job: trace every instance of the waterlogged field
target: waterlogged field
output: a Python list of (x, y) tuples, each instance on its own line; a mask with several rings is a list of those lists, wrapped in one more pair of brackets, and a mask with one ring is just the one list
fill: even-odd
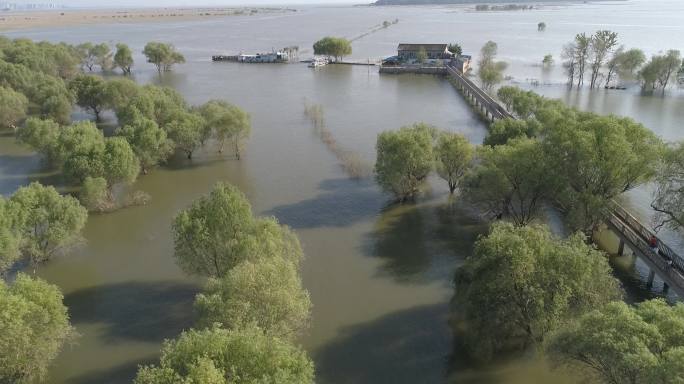
[[(173, 216), (220, 181), (232, 183), (246, 194), (257, 214), (274, 216), (297, 231), (304, 249), (303, 278), (313, 303), (312, 326), (300, 340), (316, 363), (318, 383), (397, 383), (436, 382), (482, 383), (563, 382), (562, 374), (552, 374), (543, 363), (511, 363), (473, 368), (454, 345), (448, 323), (452, 273), (472, 251), (472, 244), (487, 228), (464, 203), (450, 200), (445, 182), (431, 178), (429, 191), (415, 205), (395, 206), (379, 189), (368, 172), (375, 158), (375, 138), (380, 132), (421, 121), (464, 135), (473, 143), (481, 144), (487, 129), (448, 82), (432, 76), (380, 76), (375, 67), (329, 66), (312, 71), (303, 64), (255, 65), (210, 62), (211, 54), (264, 51), (299, 44), (302, 59), (311, 55), (311, 44), (323, 35), (357, 37), (386, 20), (400, 21), (354, 41), (352, 59), (363, 60), (392, 55), (400, 42), (460, 42), (466, 53), (475, 53), (484, 42), (494, 39), (499, 45), (499, 59), (509, 62), (512, 82), (528, 87), (530, 78), (549, 84), (534, 90), (595, 112), (630, 115), (669, 141), (684, 138), (677, 124), (684, 118), (684, 96), (676, 90), (665, 96), (642, 96), (636, 90), (566, 92), (560, 65), (543, 72), (539, 64), (546, 53), (557, 57), (562, 46), (577, 33), (609, 28), (618, 32), (624, 45), (642, 48), (648, 55), (672, 48), (684, 49), (684, 3), (673, 0), (557, 5), (520, 13), (502, 12), (474, 13), (459, 7), (312, 7), (289, 13), (150, 24), (80, 26), (10, 32), (7, 36), (74, 43), (86, 41), (130, 44), (135, 53), (134, 80), (174, 87), (195, 105), (220, 97), (241, 107), (252, 115), (252, 135), (241, 161), (219, 153), (210, 144), (188, 160), (181, 156), (138, 180), (134, 187), (151, 195), (150, 204), (101, 215), (91, 215), (84, 233), (85, 243), (70, 254), (38, 268), (37, 275), (60, 287), (80, 337), (60, 355), (50, 372), (50, 383), (129, 383), (139, 364), (156, 361), (162, 341), (193, 325), (192, 301), (202, 282), (185, 276), (174, 263), (170, 227)], [(6, 195), (34, 179), (48, 184), (57, 180), (40, 159), (7, 134), (0, 137), (0, 192)], [(171, 41), (188, 61), (160, 77), (140, 53), (146, 41)], [(627, 201), (646, 218), (650, 194), (647, 187), (630, 193)], [(304, 107), (321, 106), (325, 125), (317, 124)], [(668, 241), (681, 249), (679, 236), (669, 233)], [(544, 33), (536, 31), (539, 20), (549, 25)], [(104, 126), (112, 125), (113, 116), (105, 115)], [(637, 294), (649, 295), (636, 285)]]

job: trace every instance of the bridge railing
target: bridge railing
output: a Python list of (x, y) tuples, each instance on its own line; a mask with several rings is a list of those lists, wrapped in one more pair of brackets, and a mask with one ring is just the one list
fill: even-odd
[(472, 93), (475, 98), (492, 114), (495, 119), (513, 118), (515, 117), (511, 114), (487, 93), (469, 79), (455, 66), (448, 64), (447, 69), (448, 73), (450, 74), (466, 88)]
[(654, 232), (645, 226), (627, 210), (615, 202), (612, 205), (613, 210), (612, 211), (614, 215), (629, 226), (632, 230), (634, 232), (640, 236), (642, 242), (648, 243), (652, 236), (656, 238), (659, 253), (667, 259), (672, 260), (673, 264), (683, 271), (684, 271), (684, 259), (658, 238)]
[[(684, 290), (684, 276), (675, 268), (669, 265), (666, 259), (653, 251), (642, 238), (642, 234), (638, 234), (632, 229), (630, 224), (626, 223), (614, 212), (609, 217), (609, 223), (637, 248), (644, 257), (659, 270), (660, 275), (668, 279), (670, 284), (675, 284), (680, 291)], [(676, 264), (676, 259), (673, 259), (673, 264)]]

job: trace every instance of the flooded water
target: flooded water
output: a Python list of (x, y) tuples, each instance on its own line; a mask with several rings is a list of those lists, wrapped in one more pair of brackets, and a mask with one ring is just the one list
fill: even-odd
[[(129, 383), (138, 364), (157, 360), (161, 341), (193, 325), (192, 301), (202, 282), (185, 276), (174, 264), (170, 227), (172, 216), (219, 181), (231, 182), (245, 192), (258, 214), (275, 216), (298, 231), (306, 254), (302, 277), (314, 303), (312, 327), (300, 341), (316, 361), (318, 383), (437, 383), (444, 382), (477, 383), (564, 382), (538, 364), (515, 364), (477, 369), (458, 359), (447, 322), (453, 272), (471, 251), (473, 241), (487, 229), (457, 201), (449, 202), (446, 184), (431, 179), (429, 192), (415, 205), (391, 206), (372, 180), (354, 181), (347, 177), (303, 114), (305, 102), (323, 105), (327, 126), (341, 146), (373, 161), (376, 134), (421, 120), (465, 135), (474, 143), (481, 143), (487, 131), (449, 83), (432, 76), (379, 76), (377, 69), (360, 66), (329, 66), (313, 71), (302, 64), (258, 65), (210, 62), (211, 54), (261, 51), (298, 44), (305, 59), (312, 43), (323, 35), (357, 36), (385, 20), (400, 19), (399, 23), (355, 41), (353, 58), (361, 60), (394, 54), (397, 42), (461, 42), (466, 52), (475, 52), (487, 39), (498, 41), (502, 59), (512, 63), (509, 73), (518, 81), (543, 75), (537, 64), (545, 54), (555, 52), (576, 33), (607, 27), (620, 32), (625, 44), (651, 52), (684, 46), (684, 4), (677, 0), (645, 0), (551, 7), (524, 13), (473, 13), (458, 7), (310, 7), (293, 14), (227, 18), (194, 22), (91, 26), (16, 32), (8, 36), (74, 43), (86, 41), (126, 42), (138, 53), (148, 40), (172, 41), (189, 62), (160, 78), (139, 54), (134, 72), (137, 81), (173, 86), (195, 105), (217, 97), (236, 104), (252, 113), (253, 133), (242, 161), (218, 155), (215, 148), (207, 147), (190, 162), (180, 158), (140, 179), (135, 186), (153, 196), (150, 205), (90, 217), (84, 235), (87, 242), (73, 253), (40, 267), (37, 273), (62, 288), (80, 339), (60, 355), (51, 371), (51, 384)], [(676, 92), (668, 97), (644, 97), (632, 92), (596, 92), (568, 93), (560, 86), (538, 87), (543, 94), (563, 98), (585, 109), (633, 116), (669, 140), (684, 137), (678, 124), (684, 116), (684, 98)], [(0, 192), (7, 195), (30, 180), (55, 181), (37, 156), (16, 145), (11, 135), (0, 136)], [(643, 190), (629, 195), (635, 207), (648, 207), (648, 192)], [(550, 83), (563, 81), (558, 69), (547, 74)], [(536, 31), (536, 23), (543, 20), (550, 27), (542, 34)]]

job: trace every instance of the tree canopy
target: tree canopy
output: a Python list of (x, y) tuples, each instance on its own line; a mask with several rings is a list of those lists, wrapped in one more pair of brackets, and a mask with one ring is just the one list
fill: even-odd
[(432, 169), (434, 161), (433, 148), (433, 138), (436, 133), (436, 128), (422, 123), (418, 123), (411, 126), (402, 127), (397, 131), (388, 131), (379, 133), (376, 144), (377, 158), (375, 168), (377, 182), (385, 190), (394, 194), (397, 200), (402, 201), (413, 198), (419, 191), (421, 185)]
[(437, 163), (436, 167), (438, 175), (448, 183), (449, 188), (451, 195), (458, 188), (466, 172), (469, 168), (473, 159), (474, 152), (473, 147), (470, 143), (464, 136), (457, 133), (452, 133), (442, 132), (439, 137), (435, 146), (434, 151), (437, 159)]
[(0, 381), (6, 383), (32, 383), (44, 379), (49, 366), (62, 349), (63, 345), (75, 335), (69, 321), (67, 309), (63, 304), (63, 297), (58, 288), (39, 279), (35, 279), (20, 273), (11, 285), (0, 279), (0, 337)]
[(350, 55), (352, 52), (351, 42), (345, 38), (333, 37), (324, 37), (313, 44), (314, 54), (319, 55), (324, 55), (334, 57), (338, 60), (345, 56)]
[(13, 90), (13, 89), (0, 86), (0, 129), (9, 128), (13, 128), (22, 120), (26, 117), (28, 110), (28, 99), (22, 94)]
[(117, 129), (116, 134), (125, 138), (130, 145), (133, 151), (139, 160), (142, 171), (146, 173), (153, 167), (165, 161), (172, 152), (174, 145), (172, 141), (167, 138), (167, 133), (156, 124), (156, 122), (138, 114), (133, 120), (123, 127)]
[(298, 241), (287, 228), (279, 226), (275, 220), (257, 219), (253, 217), (250, 205), (243, 194), (233, 185), (218, 183), (208, 196), (204, 196), (197, 200), (187, 209), (180, 212), (174, 220), (173, 227), (176, 260), (180, 267), (188, 273), (212, 277), (222, 277), (242, 261), (252, 260), (279, 255), (297, 265), (303, 256)]
[(239, 329), (255, 324), (266, 333), (283, 338), (292, 339), (308, 326), (311, 304), (308, 293), (303, 287), (296, 268), (290, 261), (279, 257), (272, 257), (267, 259), (255, 261), (246, 260), (234, 267), (222, 278), (209, 280), (202, 294), (198, 295), (195, 302), (195, 307), (199, 315), (201, 325), (210, 326), (215, 323), (220, 323), (226, 327)]
[(503, 73), (507, 67), (507, 63), (499, 61), (494, 61), (498, 52), (498, 46), (494, 41), (489, 41), (481, 48), (478, 75), (482, 85), (485, 90), (490, 90), (495, 85), (499, 83), (503, 80)]
[(517, 225), (527, 225), (539, 216), (543, 202), (554, 197), (560, 187), (558, 176), (549, 163), (541, 142), (533, 139), (520, 138), (510, 141), (505, 145), (500, 145), (493, 147), (486, 146), (479, 149), (478, 156), (478, 165), (471, 170), (463, 184), (465, 197), (490, 217), (508, 219)]
[(671, 384), (684, 382), (684, 306), (680, 303), (672, 306), (659, 298), (630, 306), (623, 302), (614, 302), (600, 307), (586, 314), (560, 331), (553, 337), (548, 347), (549, 354), (558, 362), (571, 366), (588, 368), (599, 382), (608, 384), (629, 383), (642, 383), (649, 384), (664, 383)]
[(314, 384), (314, 371), (313, 364), (304, 351), (281, 339), (264, 334), (259, 328), (249, 328), (234, 330), (215, 328), (200, 330), (190, 330), (182, 333), (176, 340), (165, 341), (159, 365), (140, 367), (134, 384), (192, 384), (196, 383), (211, 384), (248, 384), (267, 383), (290, 384)]
[(69, 82), (69, 87), (76, 97), (76, 104), (83, 108), (94, 115), (97, 121), (100, 121), (101, 113), (108, 103), (108, 97), (106, 83), (101, 77), (90, 75), (80, 75)]
[(74, 197), (60, 195), (52, 186), (43, 186), (35, 182), (27, 186), (19, 188), (10, 198), (10, 202), (15, 205), (14, 215), (15, 225), (21, 229), (21, 251), (34, 263), (46, 261), (57, 252), (72, 245), (80, 239), (80, 234), (87, 219), (87, 212)]
[(456, 293), (454, 299), (460, 319), (459, 333), (474, 356), (487, 360), (497, 353), (517, 352), (533, 346), (540, 346), (549, 334), (571, 319), (591, 309), (620, 297), (619, 283), (612, 275), (607, 259), (603, 254), (585, 243), (582, 236), (573, 236), (567, 239), (556, 239), (546, 227), (536, 226), (516, 227), (509, 223), (500, 222), (493, 224), (489, 235), (476, 241), (474, 253), (456, 273), (455, 282)]
[(669, 146), (665, 150), (662, 159), (657, 169), (656, 184), (656, 189), (651, 206), (658, 214), (657, 218), (659, 222), (659, 226), (665, 225), (673, 229), (679, 228), (684, 226), (684, 143), (680, 143)]
[(130, 75), (131, 73), (134, 62), (131, 49), (126, 44), (120, 43), (116, 45), (117, 50), (114, 56), (114, 63), (117, 67), (121, 69), (124, 75)]
[(200, 109), (200, 112), (204, 118), (207, 126), (209, 130), (218, 143), (219, 152), (222, 152), (226, 141), (231, 142), (238, 160), (245, 140), (249, 137), (251, 129), (251, 124), (249, 115), (239, 108), (224, 101), (216, 100), (212, 100), (203, 105)]
[(153, 64), (156, 66), (159, 73), (170, 71), (175, 64), (180, 64), (185, 63), (185, 57), (175, 49), (174, 45), (158, 42), (148, 42), (144, 48), (143, 53), (146, 57), (148, 62)]

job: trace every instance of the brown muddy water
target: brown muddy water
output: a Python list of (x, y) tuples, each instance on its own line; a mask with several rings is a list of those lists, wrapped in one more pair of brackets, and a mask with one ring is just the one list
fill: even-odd
[[(458, 7), (304, 7), (298, 13), (158, 24), (106, 25), (22, 31), (5, 35), (74, 43), (89, 41), (126, 42), (138, 53), (148, 40), (172, 41), (189, 61), (161, 78), (138, 54), (134, 74), (140, 83), (158, 83), (174, 87), (195, 105), (217, 97), (236, 104), (252, 113), (253, 133), (242, 161), (219, 155), (210, 145), (189, 161), (179, 158), (139, 179), (135, 187), (153, 196), (150, 205), (90, 217), (84, 234), (86, 242), (72, 253), (38, 268), (37, 274), (61, 287), (80, 338), (60, 355), (50, 373), (50, 384), (129, 383), (139, 364), (157, 360), (161, 341), (193, 325), (192, 302), (202, 280), (188, 278), (174, 265), (170, 226), (173, 215), (222, 180), (238, 185), (260, 215), (272, 215), (297, 230), (306, 254), (302, 277), (314, 303), (312, 327), (300, 341), (315, 360), (319, 383), (485, 383), (566, 382), (540, 363), (516, 362), (489, 367), (472, 367), (455, 348), (448, 325), (451, 274), (471, 251), (473, 241), (487, 229), (459, 201), (449, 201), (445, 183), (432, 179), (428, 193), (414, 205), (392, 206), (371, 179), (351, 180), (303, 114), (305, 101), (324, 106), (326, 125), (338, 145), (372, 163), (376, 134), (421, 120), (465, 135), (474, 143), (481, 143), (486, 129), (448, 82), (432, 76), (380, 76), (374, 67), (328, 66), (314, 71), (302, 65), (257, 65), (210, 62), (211, 54), (261, 51), (298, 44), (305, 59), (311, 43), (323, 35), (358, 36), (385, 20), (400, 19), (399, 23), (355, 41), (353, 58), (363, 60), (392, 54), (398, 42), (460, 41), (467, 52), (475, 52), (488, 39), (498, 41), (502, 59), (512, 63), (509, 73), (522, 85), (528, 78), (545, 76), (549, 84), (563, 81), (559, 68), (543, 74), (537, 63), (545, 53), (557, 52), (576, 33), (607, 27), (620, 32), (628, 46), (642, 47), (649, 53), (684, 46), (684, 5), (677, 0), (631, 1), (548, 7), (527, 13), (474, 13)], [(566, 93), (562, 86), (550, 85), (535, 88), (541, 92), (598, 112), (629, 114), (672, 141), (684, 137), (681, 128), (684, 99), (677, 90), (664, 97), (644, 97), (633, 91)], [(16, 145), (10, 134), (0, 136), (0, 192), (6, 195), (33, 180), (59, 184), (59, 178), (44, 170), (39, 157)], [(636, 298), (654, 294), (638, 284), (639, 265), (624, 267), (626, 284), (634, 287)], [(648, 218), (648, 192), (646, 188), (628, 195), (628, 202)], [(674, 246), (682, 246), (680, 235), (671, 232), (667, 237)], [(536, 23), (543, 20), (550, 26), (544, 34), (536, 32)], [(609, 26), (600, 14), (616, 15)]]

